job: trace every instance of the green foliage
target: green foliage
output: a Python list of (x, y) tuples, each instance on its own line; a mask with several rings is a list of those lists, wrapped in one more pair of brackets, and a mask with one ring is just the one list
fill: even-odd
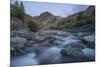
[(93, 16), (91, 17), (89, 17), (83, 20), (81, 20), (76, 24), (73, 26), (78, 26), (90, 24), (95, 24), (95, 17)]
[(88, 16), (86, 14), (85, 16), (83, 12), (80, 12), (79, 15), (78, 15), (76, 20), (78, 21), (83, 20), (88, 18)]
[(29, 23), (28, 21), (28, 26), (30, 30), (30, 31), (37, 32), (38, 31), (38, 27), (34, 22), (30, 21)]
[(65, 28), (72, 28), (74, 24), (75, 23), (70, 22), (66, 22), (64, 25)]
[(25, 12), (25, 11), (23, 3), (21, 1), (20, 5), (21, 13), (24, 18)]
[(11, 16), (17, 17), (18, 18), (22, 20), (23, 22), (24, 20), (25, 12), (24, 7), (22, 2), (19, 4), (17, 0), (15, 3), (11, 8)]
[(82, 15), (80, 15), (81, 17), (76, 20), (78, 21), (74, 22), (67, 22), (67, 21), (63, 23), (65, 24), (63, 24), (65, 28), (66, 28), (79, 27), (80, 26), (90, 24), (94, 24), (95, 26), (95, 16), (86, 16), (82, 17)]

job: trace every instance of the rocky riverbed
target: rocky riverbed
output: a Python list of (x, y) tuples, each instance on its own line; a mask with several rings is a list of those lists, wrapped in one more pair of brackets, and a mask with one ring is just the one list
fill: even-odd
[(22, 33), (21, 31), (21, 33), (17, 32), (11, 32), (11, 65), (29, 65), (46, 64), (64, 63), (77, 62), (90, 61), (94, 61), (95, 59), (95, 39), (94, 34), (82, 33), (72, 33), (61, 31), (53, 30), (45, 31), (41, 30), (41, 31), (35, 33), (31, 32), (26, 32)]

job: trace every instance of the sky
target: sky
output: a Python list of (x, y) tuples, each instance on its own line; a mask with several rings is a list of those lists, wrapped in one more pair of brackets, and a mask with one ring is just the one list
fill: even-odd
[(47, 11), (51, 13), (56, 16), (59, 16), (66, 17), (70, 15), (84, 10), (88, 8), (88, 5), (84, 5), (74, 4), (63, 4), (59, 3), (61, 4), (55, 3), (49, 3), (41, 2), (27, 1), (22, 1), (24, 5), (25, 9), (25, 12), (30, 15), (33, 16), (38, 16), (42, 13)]

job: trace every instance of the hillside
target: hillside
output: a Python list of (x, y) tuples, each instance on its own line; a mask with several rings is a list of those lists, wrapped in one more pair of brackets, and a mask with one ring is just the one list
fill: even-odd
[(33, 17), (28, 15), (27, 14), (25, 18), (27, 22), (30, 21), (31, 21), (37, 24), (40, 29), (46, 29), (44, 30), (49, 29), (66, 29), (73, 28), (82, 27), (80, 26), (85, 27), (83, 26), (84, 24), (86, 28), (87, 26), (85, 25), (93, 26), (94, 28), (95, 24), (95, 17), (94, 19), (95, 15), (95, 7), (93, 6), (88, 7), (86, 10), (85, 10), (74, 14), (67, 17), (63, 17), (57, 16), (52, 15), (50, 12), (45, 12), (40, 14), (40, 16), (37, 16)]
[[(77, 28), (75, 29), (80, 30), (80, 28), (86, 29), (87, 30), (88, 29), (91, 31), (95, 31), (95, 7), (93, 6), (88, 7), (85, 11), (83, 11), (79, 12), (69, 16), (66, 18), (64, 18), (66, 19), (61, 22), (59, 22), (58, 26), (63, 29), (64, 28), (69, 29), (70, 27), (73, 31), (73, 27), (74, 29)], [(84, 30), (84, 31), (85, 31), (85, 30)]]
[(25, 19), (27, 23), (30, 21), (31, 21), (37, 24), (39, 28), (39, 29), (43, 30), (54, 29), (55, 29), (59, 26), (57, 26), (59, 22), (64, 20), (65, 19), (59, 16), (55, 16), (49, 12), (47, 11), (48, 12), (44, 12), (39, 15), (40, 16), (35, 16), (33, 17), (29, 15), (26, 14)]

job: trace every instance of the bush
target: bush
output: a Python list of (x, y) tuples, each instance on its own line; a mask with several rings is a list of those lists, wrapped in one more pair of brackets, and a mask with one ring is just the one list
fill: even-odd
[(30, 31), (37, 32), (38, 31), (38, 27), (34, 22), (30, 21), (29, 23), (28, 21), (28, 26), (30, 30)]
[(75, 23), (70, 22), (66, 22), (65, 24), (65, 28), (72, 28), (74, 24)]

